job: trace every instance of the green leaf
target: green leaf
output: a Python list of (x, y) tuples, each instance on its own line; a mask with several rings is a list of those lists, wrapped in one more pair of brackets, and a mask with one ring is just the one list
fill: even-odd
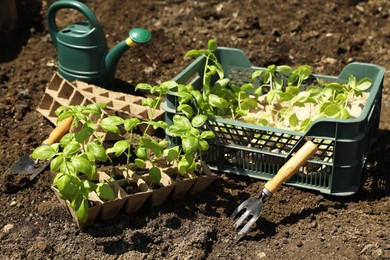
[(272, 64), (267, 67), (267, 72), (271, 74), (274, 74), (275, 73), (277, 68), (276, 65)]
[(115, 195), (113, 190), (110, 186), (109, 184), (100, 182), (102, 183), (97, 183), (96, 192), (97, 193), (99, 197), (103, 198), (103, 199), (111, 201), (115, 199)]
[(160, 146), (160, 144), (156, 142), (156, 141), (149, 138), (141, 138), (140, 141), (141, 145), (142, 145), (146, 148), (152, 150), (155, 156), (159, 158), (163, 154), (163, 150), (164, 148)]
[(153, 184), (159, 184), (161, 179), (161, 172), (160, 168), (154, 167), (152, 167), (149, 171), (149, 175)]
[(60, 170), (58, 170), (62, 173), (70, 175), (72, 175), (76, 176), (77, 174), (77, 172), (73, 165), (72, 165), (70, 161), (65, 161), (62, 165), (61, 163)]
[(340, 112), (340, 107), (335, 104), (331, 104), (327, 106), (326, 107), (323, 112), (326, 116), (331, 117), (337, 117)]
[(342, 107), (340, 110), (340, 114), (339, 118), (342, 119), (350, 119), (351, 115), (350, 117), (350, 114), (346, 108)]
[(360, 90), (361, 91), (362, 91), (366, 90), (370, 88), (372, 84), (372, 80), (369, 78), (362, 78), (362, 79), (358, 81), (356, 88)]
[(178, 137), (184, 136), (189, 132), (191, 128), (177, 124), (173, 124), (175, 125), (170, 125), (166, 130), (167, 134), (173, 136), (180, 136)]
[(165, 121), (147, 121), (146, 123), (152, 126), (153, 126), (154, 129), (161, 128), (161, 129), (165, 129), (168, 125)]
[(160, 147), (165, 149), (170, 143), (170, 142), (166, 140), (162, 140), (158, 142), (158, 143)]
[(108, 132), (114, 133), (118, 133), (120, 132), (118, 127), (117, 126), (124, 123), (124, 119), (120, 118), (122, 117), (114, 116), (108, 116), (110, 117), (103, 118), (100, 123), (101, 128), (105, 131)]
[(292, 72), (292, 68), (290, 66), (284, 65), (279, 65), (281, 66), (277, 66), (277, 70), (278, 70), (282, 73), (286, 75), (290, 75)]
[(157, 106), (159, 101), (157, 99), (149, 98), (144, 98), (142, 101), (142, 105), (145, 106), (151, 107), (152, 108)]
[(191, 94), (187, 92), (181, 91), (177, 91), (179, 92), (175, 92), (175, 95), (179, 97), (180, 97), (180, 101), (181, 105), (183, 103), (187, 103), (191, 101), (192, 99), (192, 94)]
[(199, 130), (196, 128), (192, 128), (189, 133), (188, 135), (193, 135), (191, 136), (198, 137), (199, 135)]
[(99, 116), (101, 115), (101, 109), (106, 107), (106, 104), (104, 103), (95, 104), (97, 103), (91, 103), (93, 104), (88, 104), (85, 108), (84, 112), (88, 114), (93, 114)]
[(181, 157), (183, 158), (179, 161), (178, 166), (178, 172), (181, 174), (185, 174), (187, 171), (187, 169), (190, 165), (188, 161), (187, 161), (185, 157)]
[(87, 191), (89, 192), (94, 191), (96, 190), (97, 186), (94, 182), (88, 180), (84, 180), (82, 183), (83, 188)]
[(164, 82), (160, 85), (161, 89), (160, 93), (163, 95), (168, 94), (166, 93), (170, 90), (178, 87), (178, 83), (172, 80)]
[(192, 107), (190, 105), (184, 104), (182, 104), (178, 106), (177, 109), (178, 112), (182, 112), (186, 117), (190, 118), (192, 117), (194, 113)]
[(218, 96), (214, 94), (210, 94), (209, 97), (209, 104), (214, 107), (222, 109), (228, 108), (229, 104), (225, 99)]
[(293, 85), (297, 82), (299, 78), (297, 74), (292, 74), (288, 77), (287, 82), (288, 85)]
[(206, 115), (201, 115), (203, 114), (195, 116), (192, 120), (191, 123), (193, 127), (201, 127), (207, 120), (208, 119)]
[(77, 195), (78, 194), (81, 183), (78, 179), (79, 178), (69, 175), (65, 174), (60, 172), (61, 173), (58, 173), (53, 181), (53, 184), (58, 188), (60, 197), (65, 200), (73, 200)]
[(174, 125), (181, 126), (186, 129), (189, 130), (192, 128), (192, 125), (188, 118), (185, 117), (180, 115), (176, 115), (173, 117), (173, 121)]
[(300, 123), (300, 131), (307, 131), (309, 128), (312, 122), (310, 117), (309, 117), (305, 119)]
[(140, 83), (135, 87), (135, 91), (139, 90), (140, 89), (150, 91), (152, 88), (152, 86), (148, 84), (144, 83)]
[(224, 88), (229, 84), (230, 80), (229, 78), (223, 78), (218, 80), (217, 80), (214, 85), (214, 87), (219, 87)]
[(182, 140), (182, 145), (183, 151), (187, 154), (193, 154), (197, 151), (199, 143), (198, 141), (195, 137), (191, 136), (187, 137), (183, 137)]
[(243, 84), (240, 88), (241, 91), (248, 92), (250, 90), (254, 89), (254, 85), (250, 83), (246, 83), (248, 84)]
[(193, 90), (192, 92), (191, 90), (191, 94), (199, 105), (201, 103), (203, 102), (203, 97), (201, 93), (199, 93), (201, 92), (197, 90)]
[(188, 57), (196, 58), (202, 55), (204, 55), (202, 54), (206, 51), (204, 50), (192, 50), (188, 51), (185, 55), (186, 59)]
[(69, 110), (69, 106), (59, 106), (55, 111), (55, 115), (59, 116), (61, 114), (68, 110)]
[(209, 149), (209, 145), (207, 141), (205, 140), (199, 140), (199, 147), (201, 151), (207, 151)]
[(75, 138), (77, 141), (77, 142), (81, 143), (85, 141), (90, 138), (90, 137), (95, 131), (94, 129), (90, 127), (86, 124), (84, 124), (80, 130), (79, 132), (75, 133)]
[(43, 160), (47, 160), (51, 158), (57, 154), (57, 152), (52, 146), (48, 145), (41, 145), (34, 150), (31, 156), (34, 159)]
[(281, 90), (283, 86), (283, 82), (284, 83), (282, 78), (274, 78), (273, 84), (274, 84), (273, 88), (276, 89)]
[(87, 145), (87, 151), (91, 152), (96, 159), (102, 162), (106, 162), (107, 160), (107, 155), (104, 147), (96, 142), (89, 142)]
[(308, 79), (312, 72), (312, 67), (308, 65), (302, 65), (297, 68), (297, 72), (301, 81)]
[(243, 117), (247, 116), (247, 115), (249, 111), (250, 110), (246, 110), (237, 108), (235, 111), (236, 115), (236, 116), (240, 116)]
[(298, 118), (296, 114), (297, 113), (292, 113), (289, 117), (289, 122), (290, 126), (294, 127), (298, 126), (299, 120), (298, 122)]
[(62, 147), (63, 147), (67, 144), (71, 142), (74, 138), (75, 134), (73, 133), (66, 133), (60, 140), (59, 142), (61, 146)]
[(72, 201), (71, 205), (74, 210), (76, 215), (80, 222), (86, 222), (88, 214), (89, 205), (87, 196), (84, 194), (80, 194), (76, 199)]
[(272, 79), (272, 75), (269, 71), (265, 71), (262, 75), (262, 78), (265, 83), (270, 83), (271, 79)]
[(81, 157), (72, 157), (71, 159), (71, 163), (77, 171), (78, 171), (84, 174), (91, 180), (94, 178), (94, 174), (92, 171), (92, 165), (90, 161), (85, 158), (80, 156)]
[(254, 92), (255, 97), (258, 98), (261, 94), (262, 96), (262, 87), (260, 86), (261, 87), (257, 87)]
[(288, 93), (292, 94), (293, 95), (298, 95), (301, 91), (299, 87), (295, 86), (287, 86), (285, 92)]
[(265, 118), (260, 118), (257, 123), (260, 125), (264, 126), (268, 126), (269, 124), (268, 120)]
[(335, 99), (335, 101), (336, 101), (340, 104), (345, 103), (348, 98), (348, 97), (347, 93), (341, 93), (337, 95)]
[(123, 154), (123, 152), (129, 148), (130, 147), (130, 143), (126, 140), (120, 140), (116, 142), (115, 142), (112, 148), (108, 148), (106, 151), (106, 153), (110, 153), (114, 152), (116, 157), (118, 157)]
[(217, 48), (217, 44), (215, 40), (214, 39), (210, 39), (208, 42), (208, 49), (210, 52), (214, 52)]
[(251, 98), (245, 98), (241, 104), (241, 108), (245, 110), (248, 110), (255, 109), (259, 106), (258, 105), (257, 101)]
[(252, 80), (254, 80), (261, 76), (261, 74), (264, 72), (261, 70), (257, 70), (253, 72), (252, 75)]
[(354, 89), (354, 91), (353, 91), (355, 96), (363, 96), (363, 92), (362, 91), (358, 89)]
[(353, 89), (357, 88), (356, 87), (356, 78), (351, 74), (349, 74), (349, 78), (348, 85)]
[(203, 131), (201, 134), (201, 138), (204, 139), (211, 139), (215, 137), (215, 135), (213, 131)]
[(80, 144), (76, 141), (72, 141), (66, 145), (65, 146), (63, 152), (65, 155), (69, 156), (73, 155), (79, 151), (80, 149)]
[(124, 122), (124, 127), (127, 132), (130, 132), (132, 130), (141, 122), (140, 119), (136, 118), (128, 118), (130, 119), (125, 119)]
[(341, 84), (337, 82), (330, 82), (332, 83), (328, 83), (325, 87), (326, 88), (333, 89), (331, 90), (338, 91), (342, 91), (343, 89), (343, 88), (342, 84)]
[(303, 92), (299, 92), (296, 98), (297, 102), (304, 103), (307, 101), (310, 96), (310, 93), (305, 91), (301, 91)]
[(135, 153), (137, 157), (143, 160), (146, 160), (148, 158), (147, 155), (147, 151), (145, 147), (141, 146), (137, 146), (135, 150)]
[(145, 161), (139, 158), (136, 158), (134, 161), (135, 164), (138, 168), (145, 169), (146, 164)]
[(267, 93), (266, 98), (267, 102), (270, 104), (271, 104), (275, 97), (275, 92), (276, 94), (275, 90), (271, 90)]
[(65, 157), (62, 155), (60, 155), (58, 156), (51, 161), (50, 166), (50, 171), (54, 173), (55, 172), (58, 170), (65, 161)]
[(173, 161), (177, 160), (180, 154), (179, 151), (179, 147), (177, 146), (170, 148), (166, 150), (166, 154), (167, 154), (166, 160), (169, 162), (173, 162)]

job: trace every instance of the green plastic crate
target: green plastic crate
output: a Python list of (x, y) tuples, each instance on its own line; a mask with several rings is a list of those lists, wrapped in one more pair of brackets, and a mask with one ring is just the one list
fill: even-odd
[[(377, 65), (362, 63), (351, 63), (344, 68), (338, 77), (319, 75), (313, 75), (319, 79), (343, 82), (347, 80), (350, 73), (358, 80), (364, 77), (372, 78), (372, 87), (368, 90), (370, 94), (362, 113), (358, 118), (345, 120), (327, 119), (316, 120), (305, 133), (267, 127), (230, 120), (222, 119), (209, 119), (206, 126), (215, 133), (216, 137), (210, 141), (210, 149), (203, 157), (211, 169), (224, 172), (265, 180), (272, 178), (278, 170), (303, 144), (307, 138), (312, 138), (319, 148), (314, 157), (307, 162), (293, 178), (289, 180), (286, 184), (308, 189), (317, 190), (323, 193), (340, 196), (353, 195), (361, 185), (361, 177), (366, 158), (371, 146), (377, 139), (380, 114), (381, 110), (381, 99), (385, 69)], [(226, 48), (220, 47), (215, 53), (223, 66), (227, 77), (234, 83), (238, 85), (251, 82), (251, 75), (254, 70), (264, 70), (265, 68), (251, 66), (250, 62), (244, 52), (240, 49)], [(203, 73), (205, 64), (205, 57), (199, 57), (172, 79), (180, 84), (191, 84), (196, 89), (201, 90)], [(172, 92), (167, 94), (164, 106), (165, 114), (165, 119), (170, 125), (178, 105), (178, 97)], [(175, 141), (173, 137), (167, 136), (167, 138)]]

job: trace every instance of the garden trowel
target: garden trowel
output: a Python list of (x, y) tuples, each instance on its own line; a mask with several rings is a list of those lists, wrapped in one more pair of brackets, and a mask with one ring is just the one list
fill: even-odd
[[(238, 234), (242, 235), (247, 232), (250, 228), (257, 220), (260, 216), (262, 209), (264, 201), (270, 196), (278, 190), (283, 183), (291, 178), (298, 171), (300, 167), (304, 165), (308, 159), (309, 159), (314, 155), (317, 150), (317, 145), (310, 140), (308, 140), (284, 165), (280, 168), (276, 175), (265, 184), (261, 194), (255, 197), (251, 197), (239, 205), (232, 214), (231, 216), (234, 220), (240, 213), (241, 215), (235, 223), (235, 228), (237, 229), (242, 226), (243, 226)], [(244, 222), (247, 220), (246, 224)]]
[[(18, 161), (7, 170), (5, 174), (9, 175), (10, 174), (27, 175), (29, 180), (32, 180), (50, 164), (50, 161), (39, 162), (38, 160), (34, 160), (29, 156), (21, 156)], [(53, 130), (49, 136), (43, 143), (45, 145), (50, 145), (59, 141), (64, 134), (68, 132), (72, 123), (73, 119), (71, 117), (65, 119), (59, 123), (57, 127)]]

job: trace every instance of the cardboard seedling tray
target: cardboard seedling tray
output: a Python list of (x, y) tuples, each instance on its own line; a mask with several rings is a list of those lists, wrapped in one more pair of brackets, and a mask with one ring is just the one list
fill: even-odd
[[(153, 119), (149, 111), (149, 108), (142, 105), (142, 101), (143, 97), (109, 90), (79, 81), (69, 82), (57, 73), (54, 73), (37, 108), (37, 110), (51, 122), (56, 125), (57, 116), (55, 112), (58, 107), (63, 106), (81, 105), (83, 106), (94, 103), (104, 103), (108, 106), (103, 111), (103, 117), (116, 114), (124, 118), (136, 117), (143, 121), (148, 120), (153, 120), (157, 121), (162, 119), (164, 115), (164, 110), (160, 109), (156, 109)], [(113, 134), (104, 134), (106, 140), (116, 140), (117, 136)], [(148, 129), (153, 132), (153, 127)], [(142, 132), (144, 129), (140, 128)], [(102, 132), (98, 134), (103, 134)]]

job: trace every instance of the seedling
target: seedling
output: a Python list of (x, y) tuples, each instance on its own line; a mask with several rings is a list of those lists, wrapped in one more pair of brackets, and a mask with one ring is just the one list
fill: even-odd
[[(189, 115), (193, 113), (191, 103), (194, 99), (198, 114), (203, 114), (209, 117), (222, 117), (235, 120), (243, 120), (255, 124), (298, 131), (306, 131), (314, 121), (320, 118), (350, 119), (351, 105), (357, 96), (362, 96), (364, 91), (371, 87), (371, 79), (363, 78), (357, 82), (354, 76), (350, 75), (347, 83), (333, 82), (321, 82), (312, 75), (313, 68), (308, 65), (302, 65), (296, 68), (285, 65), (270, 65), (264, 70), (252, 71), (252, 81), (239, 86), (230, 83), (230, 79), (224, 78), (223, 68), (213, 53), (217, 48), (215, 40), (209, 40), (207, 50), (190, 50), (185, 57), (194, 57), (205, 56), (205, 65), (203, 79), (203, 92), (194, 89), (190, 86), (179, 86), (176, 94), (179, 98), (178, 111)], [(212, 77), (218, 71), (218, 77), (213, 85)]]
[(97, 172), (96, 162), (104, 162), (109, 159), (106, 154), (103, 146), (101, 137), (97, 133), (97, 126), (93, 122), (92, 117), (100, 117), (102, 113), (101, 109), (106, 106), (102, 104), (93, 104), (85, 106), (61, 106), (55, 112), (58, 117), (58, 123), (66, 118), (71, 117), (74, 119), (69, 133), (63, 136), (60, 142), (49, 146), (43, 145), (36, 148), (32, 154), (33, 159), (48, 160), (52, 159), (50, 166), (50, 171), (56, 174), (52, 184), (58, 189), (60, 198), (69, 201), (77, 216), (80, 221), (85, 222), (89, 207), (88, 194), (94, 190), (101, 198), (108, 200), (113, 200), (115, 196), (113, 191), (107, 183), (102, 182), (96, 183), (95, 180)]

